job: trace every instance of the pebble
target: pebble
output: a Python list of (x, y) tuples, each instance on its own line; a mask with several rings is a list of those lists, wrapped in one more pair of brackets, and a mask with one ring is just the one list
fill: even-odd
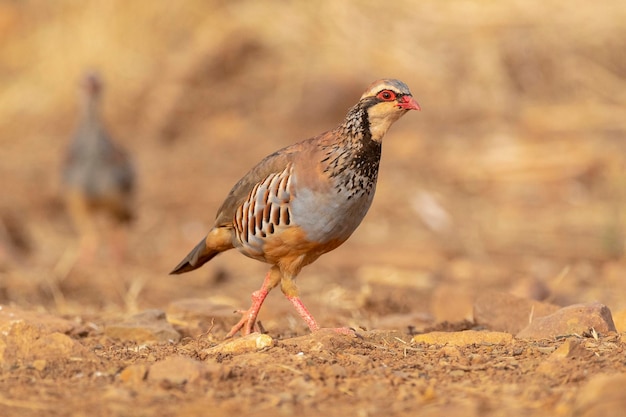
[(106, 326), (104, 331), (105, 335), (113, 339), (129, 341), (140, 343), (179, 341), (181, 336), (166, 320), (165, 312), (158, 310), (147, 310), (118, 323), (113, 323)]
[(554, 313), (559, 309), (559, 306), (534, 300), (519, 297), (505, 292), (493, 291), (486, 291), (477, 296), (473, 306), (473, 313), (476, 324), (483, 326), (488, 329), (516, 334), (527, 326), (531, 320)]
[(205, 350), (205, 353), (213, 355), (218, 354), (237, 354), (260, 350), (274, 345), (274, 341), (271, 336), (265, 334), (255, 333), (250, 334), (242, 337), (231, 339)]
[(458, 332), (433, 332), (417, 335), (412, 338), (412, 343), (421, 343), (433, 345), (440, 345), (463, 346), (477, 344), (477, 345), (486, 344), (501, 344), (510, 343), (514, 340), (511, 334), (502, 332), (482, 331), (467, 330)]
[(516, 337), (522, 339), (551, 339), (558, 336), (577, 335), (582, 335), (593, 329), (601, 335), (616, 331), (610, 311), (608, 307), (599, 303), (589, 303), (587, 304), (577, 304), (562, 308), (552, 314), (542, 317), (535, 317), (533, 321), (525, 328), (520, 331)]
[(134, 364), (127, 367), (119, 374), (119, 379), (123, 382), (132, 386), (136, 386), (145, 380), (148, 372), (148, 364)]

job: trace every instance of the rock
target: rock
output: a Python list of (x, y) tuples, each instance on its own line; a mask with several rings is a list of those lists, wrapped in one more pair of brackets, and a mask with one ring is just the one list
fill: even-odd
[(613, 314), (613, 318), (614, 322), (616, 328), (619, 333), (626, 333), (626, 310), (621, 310)]
[(32, 367), (37, 370), (40, 371), (42, 371), (47, 367), (48, 363), (49, 362), (43, 359), (37, 359), (32, 362)]
[(253, 351), (260, 350), (274, 345), (274, 340), (269, 335), (257, 333), (253, 333), (246, 336), (229, 340), (220, 344), (205, 350), (205, 353), (213, 355), (216, 354), (236, 354)]
[(593, 376), (578, 392), (572, 415), (579, 417), (619, 417), (623, 416), (626, 409), (626, 397), (624, 394), (624, 386), (626, 386), (626, 373), (609, 375), (603, 374)]
[(119, 375), (119, 379), (123, 382), (130, 385), (134, 386), (138, 385), (144, 381), (147, 375), (148, 371), (148, 366), (145, 364), (134, 364), (125, 368)]
[(202, 377), (205, 372), (205, 365), (201, 362), (187, 357), (179, 356), (173, 356), (154, 364), (149, 368), (147, 380), (153, 382), (166, 382), (173, 385), (181, 385), (187, 383), (193, 383)]
[(433, 292), (431, 300), (431, 311), (435, 318), (436, 322), (458, 322), (466, 320), (473, 321), (473, 305), (476, 294), (474, 290), (463, 285), (453, 284), (440, 284)]
[(0, 306), (0, 365), (5, 366), (11, 366), (15, 363), (43, 360), (33, 365), (37, 368), (45, 368), (50, 360), (64, 360), (69, 357), (83, 357), (91, 360), (92, 354), (76, 341), (65, 334), (73, 330), (75, 326), (72, 322), (47, 314), (23, 310), (15, 307)]
[(563, 308), (550, 315), (542, 317), (537, 317), (525, 328), (520, 331), (516, 337), (522, 339), (550, 339), (559, 336), (579, 334), (579, 336), (593, 328), (599, 334), (604, 334), (616, 331), (609, 308), (599, 303), (590, 303), (573, 305)]
[(478, 324), (494, 331), (502, 331), (515, 334), (526, 327), (530, 322), (533, 319), (551, 314), (558, 310), (558, 306), (533, 300), (518, 297), (508, 293), (495, 291), (487, 291), (479, 294), (476, 298), (473, 308), (474, 321)]
[(43, 336), (32, 343), (28, 350), (28, 357), (35, 359), (54, 360), (71, 358), (82, 359), (91, 358), (91, 353), (77, 341), (62, 333), (55, 332), (51, 334)]
[(550, 354), (550, 358), (554, 359), (556, 358), (560, 359), (583, 358), (589, 358), (594, 356), (594, 353), (590, 350), (585, 348), (581, 340), (572, 338), (567, 340), (559, 347), (555, 351)]
[(562, 361), (575, 358), (589, 359), (593, 357), (594, 353), (590, 350), (585, 348), (581, 340), (572, 338), (565, 341), (562, 345), (552, 352), (546, 360), (539, 364), (536, 371), (547, 375), (552, 375), (564, 369), (565, 367)]
[(147, 310), (131, 317), (128, 319), (119, 323), (110, 324), (105, 327), (105, 335), (114, 339), (132, 341), (138, 343), (163, 342), (172, 341), (179, 341), (181, 337), (179, 333), (166, 320), (165, 313), (159, 310)]
[[(0, 305), (0, 334), (12, 333), (13, 326), (17, 323), (23, 323), (35, 333), (40, 334), (48, 334), (56, 332), (63, 333), (69, 333), (75, 328), (75, 324), (70, 321), (48, 314), (23, 310), (19, 308), (10, 306)], [(25, 329), (23, 327), (21, 331)]]
[(169, 323), (175, 326), (187, 336), (196, 337), (205, 333), (214, 326), (216, 329), (225, 330), (229, 330), (239, 317), (233, 313), (234, 307), (221, 304), (217, 304), (209, 300), (197, 298), (190, 298), (173, 301), (167, 308), (167, 319)]
[(463, 346), (475, 344), (479, 345), (484, 344), (500, 344), (511, 343), (514, 337), (508, 333), (501, 332), (481, 331), (467, 330), (458, 332), (433, 332), (417, 335), (412, 338), (412, 343), (421, 343), (439, 345)]

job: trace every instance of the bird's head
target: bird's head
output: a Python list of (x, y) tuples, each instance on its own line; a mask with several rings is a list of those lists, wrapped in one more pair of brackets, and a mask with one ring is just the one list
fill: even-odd
[(80, 84), (81, 87), (87, 97), (95, 98), (99, 98), (101, 94), (103, 87), (103, 83), (100, 76), (98, 72), (94, 71), (88, 71), (83, 77)]
[(394, 122), (410, 110), (421, 110), (419, 105), (412, 95), (407, 85), (401, 81), (393, 79), (380, 79), (371, 84), (361, 97), (359, 104), (366, 112), (370, 132), (373, 140), (380, 142), (385, 134)]

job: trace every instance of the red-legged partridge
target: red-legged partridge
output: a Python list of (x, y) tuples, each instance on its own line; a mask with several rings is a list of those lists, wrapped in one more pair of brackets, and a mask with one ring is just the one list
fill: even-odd
[(270, 291), (280, 284), (283, 293), (291, 302), (313, 332), (319, 329), (318, 324), (299, 298), (295, 280), (302, 268), (346, 241), (359, 225), (371, 205), (374, 196), (381, 154), (382, 139), (392, 124), (410, 110), (421, 110), (403, 81), (383, 78), (371, 84), (355, 106), (351, 108), (342, 124), (332, 130), (282, 149), (268, 156), (255, 166), (234, 186), (218, 211), (213, 227), (206, 236), (171, 273), (178, 274), (197, 269), (221, 252), (235, 248), (247, 256), (272, 265), (260, 289), (252, 294), (252, 305), (226, 336), (231, 337), (240, 330), (244, 335), (252, 332), (262, 303)]
[(132, 198), (135, 182), (135, 172), (128, 154), (118, 145), (111, 140), (101, 120), (99, 107), (102, 90), (102, 82), (96, 73), (88, 73), (81, 82), (81, 90), (83, 98), (81, 119), (65, 157), (62, 173), (62, 178), (67, 208), (82, 239), (83, 250), (94, 251), (97, 244), (98, 236), (95, 215), (99, 212), (105, 213), (120, 223), (127, 223), (133, 218)]

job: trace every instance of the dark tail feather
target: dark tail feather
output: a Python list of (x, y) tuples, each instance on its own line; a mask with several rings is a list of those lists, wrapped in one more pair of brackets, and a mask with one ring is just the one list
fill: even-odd
[(200, 267), (220, 253), (220, 251), (208, 249), (206, 244), (206, 240), (204, 239), (170, 272), (170, 275), (175, 274), (180, 274), (194, 270)]

